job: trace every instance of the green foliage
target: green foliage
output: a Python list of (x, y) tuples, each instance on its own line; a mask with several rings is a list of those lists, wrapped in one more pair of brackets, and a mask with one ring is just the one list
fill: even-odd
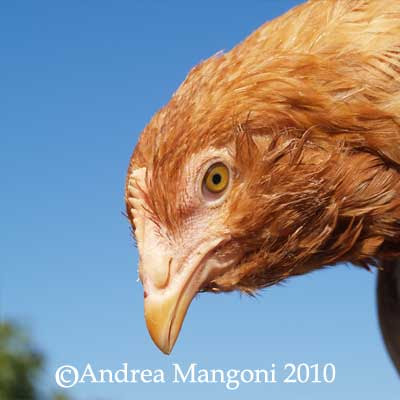
[(43, 358), (39, 353), (32, 349), (28, 340), (20, 331), (17, 327), (5, 322), (0, 324), (0, 400), (17, 400), (21, 399), (32, 400), (36, 399), (34, 383), (35, 379), (37, 378), (43, 363)]
[[(38, 400), (42, 398), (37, 391), (36, 383), (43, 366), (44, 358), (38, 351), (34, 350), (28, 338), (17, 325), (6, 322), (0, 322), (0, 400)], [(59, 394), (55, 394), (52, 400), (69, 400), (66, 396)]]

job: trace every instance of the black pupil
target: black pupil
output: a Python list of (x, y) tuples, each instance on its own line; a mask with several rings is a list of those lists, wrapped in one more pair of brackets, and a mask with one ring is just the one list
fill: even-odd
[(217, 173), (212, 176), (212, 180), (213, 184), (217, 185), (221, 182), (222, 178), (220, 174)]

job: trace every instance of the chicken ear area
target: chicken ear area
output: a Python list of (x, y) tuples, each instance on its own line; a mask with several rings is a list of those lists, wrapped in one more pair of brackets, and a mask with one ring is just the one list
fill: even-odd
[(379, 320), (383, 338), (390, 356), (400, 376), (400, 258), (399, 260), (384, 263), (383, 267), (378, 273), (377, 296)]

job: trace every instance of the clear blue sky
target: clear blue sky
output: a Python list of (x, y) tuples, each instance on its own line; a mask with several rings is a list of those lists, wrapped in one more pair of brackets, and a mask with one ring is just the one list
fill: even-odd
[(237, 391), (229, 392), (221, 385), (81, 384), (65, 392), (79, 400), (109, 399), (124, 400), (139, 398), (186, 399), (221, 398), (240, 399), (252, 397), (283, 400), (356, 398), (389, 400), (398, 398), (398, 379), (383, 346), (377, 322), (375, 302), (375, 274), (343, 266), (291, 280), (286, 285), (266, 290), (260, 298), (252, 299), (237, 295), (201, 295), (193, 302), (173, 354), (169, 358), (158, 351), (148, 336), (143, 318), (141, 285), (136, 282), (137, 254), (130, 236), (128, 223), (122, 215), (124, 180), (129, 158), (139, 134), (154, 112), (165, 103), (193, 65), (222, 49), (228, 50), (265, 21), (276, 16), (299, 2), (258, 0), (242, 2), (222, 1), (183, 2), (175, 1), (47, 1), (3, 2), (0, 7), (1, 75), (0, 162), (2, 182), (1, 199), (0, 301), (1, 317), (21, 321), (30, 330), (36, 343), (48, 356), (47, 368), (42, 380), (42, 390), (55, 389), (54, 372), (61, 364), (73, 364), (80, 368), (89, 362), (96, 368), (118, 369), (124, 361), (132, 368), (168, 368), (173, 361), (185, 366), (194, 361), (204, 368), (269, 368), (273, 362), (280, 366), (287, 362), (335, 363), (337, 371), (336, 382), (330, 385), (307, 384), (243, 385)]

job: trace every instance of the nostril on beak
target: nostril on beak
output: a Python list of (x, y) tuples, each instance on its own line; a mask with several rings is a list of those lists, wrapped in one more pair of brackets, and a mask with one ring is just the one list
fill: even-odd
[(144, 291), (144, 297), (145, 299), (148, 295), (147, 291), (145, 289)]

